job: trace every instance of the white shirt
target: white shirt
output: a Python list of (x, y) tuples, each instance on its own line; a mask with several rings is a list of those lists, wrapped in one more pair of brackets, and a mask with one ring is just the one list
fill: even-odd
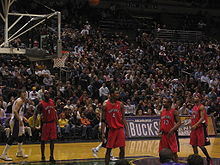
[(135, 116), (136, 110), (135, 105), (131, 105), (130, 103), (130, 105), (126, 105), (124, 106), (125, 110), (125, 114), (134, 114)]
[(84, 28), (81, 32), (82, 35), (85, 36), (83, 35), (88, 35), (89, 34), (89, 30), (85, 29)]
[(66, 105), (65, 104), (64, 109), (69, 109), (73, 110), (74, 107), (71, 105)]
[(201, 75), (201, 81), (204, 82), (209, 83), (210, 80), (208, 76), (203, 75), (202, 77)]
[(215, 80), (210, 80), (209, 85), (210, 88), (214, 88), (218, 86), (218, 82), (219, 83), (217, 79), (213, 79)]
[(41, 99), (43, 98), (44, 92), (41, 88), (39, 91), (38, 89), (38, 94)]
[[(20, 108), (18, 112), (20, 119), (24, 120), (23, 119), (24, 115), (25, 104), (23, 103)], [(13, 102), (12, 111), (12, 115), (11, 120), (13, 120), (15, 116), (14, 114), (15, 110), (15, 107), (17, 103), (21, 98), (17, 98), (19, 99), (15, 100), (14, 104)]]
[(3, 101), (2, 100), (2, 105), (4, 109), (5, 111), (7, 107), (7, 102)]
[(42, 70), (42, 74), (49, 75), (51, 75), (50, 71), (46, 69), (47, 70)]
[(29, 75), (33, 74), (32, 73), (31, 69), (29, 68), (26, 70)]
[(100, 97), (104, 95), (104, 96), (108, 96), (109, 92), (109, 91), (108, 87), (104, 87), (102, 86), (99, 90), (99, 95)]
[(40, 97), (37, 91), (30, 91), (29, 94), (29, 99), (32, 100), (39, 99)]
[(42, 74), (42, 71), (38, 70), (39, 71), (35, 71), (35, 74), (39, 76), (43, 75)]
[(45, 77), (43, 80), (43, 82), (44, 84), (49, 86), (53, 85), (53, 79), (50, 77)]

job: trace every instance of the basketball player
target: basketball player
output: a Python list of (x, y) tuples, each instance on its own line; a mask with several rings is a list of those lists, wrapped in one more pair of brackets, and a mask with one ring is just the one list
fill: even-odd
[(127, 135), (127, 127), (124, 115), (124, 104), (119, 101), (118, 100), (119, 96), (119, 92), (117, 91), (110, 90), (110, 95), (109, 100), (105, 101), (103, 105), (102, 119), (101, 126), (101, 130), (103, 143), (105, 143), (105, 128), (108, 127), (109, 129), (106, 147), (107, 148), (105, 158), (105, 165), (109, 165), (110, 158), (110, 154), (113, 148), (120, 148), (119, 159), (124, 159), (125, 155), (125, 130)]
[(160, 134), (161, 138), (159, 146), (159, 151), (160, 151), (164, 148), (170, 148), (173, 153), (174, 157), (174, 161), (176, 162), (178, 161), (178, 157), (177, 153), (179, 149), (178, 144), (177, 134), (176, 132), (180, 126), (181, 124), (178, 111), (175, 111), (177, 110), (171, 108), (172, 104), (172, 103), (171, 99), (167, 98), (164, 98), (163, 100), (164, 108), (161, 113), (160, 120)]
[(6, 161), (12, 161), (12, 158), (8, 157), (7, 154), (9, 149), (15, 140), (16, 141), (18, 142), (18, 151), (16, 154), (17, 157), (27, 158), (28, 156), (29, 155), (25, 155), (22, 149), (22, 147), (24, 136), (25, 131), (24, 130), (24, 124), (23, 120), (24, 118), (24, 114), (26, 98), (26, 92), (25, 90), (21, 90), (20, 92), (19, 90), (19, 98), (17, 98), (13, 104), (12, 109), (12, 116), (10, 120), (10, 123), (11, 135), (8, 140), (6, 145), (1, 156), (0, 155), (0, 159), (2, 159)]
[(199, 95), (195, 95), (194, 98), (194, 102), (195, 104), (192, 110), (191, 123), (192, 125), (190, 137), (190, 144), (191, 144), (193, 148), (194, 154), (198, 154), (198, 148), (196, 147), (199, 147), (205, 155), (206, 157), (207, 163), (208, 165), (212, 165), (212, 161), (205, 146), (210, 144), (210, 142), (208, 138), (207, 129), (207, 124), (208, 118), (204, 105), (201, 104), (201, 100)]
[(44, 161), (46, 160), (45, 155), (45, 143), (46, 141), (50, 141), (50, 162), (55, 163), (54, 156), (54, 140), (58, 139), (57, 138), (57, 113), (55, 109), (55, 105), (53, 100), (51, 99), (48, 91), (45, 91), (44, 94), (44, 99), (40, 101), (40, 102), (37, 107), (34, 118), (34, 122), (35, 121), (38, 113), (42, 114), (41, 115), (41, 160)]

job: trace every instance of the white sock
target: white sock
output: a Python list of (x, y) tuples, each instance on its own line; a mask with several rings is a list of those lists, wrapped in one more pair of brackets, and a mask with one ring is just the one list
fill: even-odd
[(3, 151), (2, 155), (7, 155), (8, 151), (9, 150), (11, 146), (7, 144), (6, 145)]
[(110, 153), (110, 157), (113, 157), (112, 150)]
[(102, 143), (101, 143), (96, 147), (97, 153), (102, 147)]
[(5, 129), (6, 135), (6, 137), (9, 138), (10, 133), (10, 129), (8, 128)]
[(22, 152), (22, 144), (24, 143), (18, 143), (18, 152)]
[(28, 127), (28, 132), (29, 136), (32, 136), (32, 132), (30, 127)]

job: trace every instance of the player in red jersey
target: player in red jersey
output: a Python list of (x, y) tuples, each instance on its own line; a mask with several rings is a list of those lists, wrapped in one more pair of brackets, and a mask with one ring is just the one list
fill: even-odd
[(194, 154), (198, 154), (198, 148), (196, 147), (200, 147), (200, 148), (205, 155), (206, 156), (208, 165), (212, 165), (212, 161), (205, 146), (210, 144), (210, 142), (208, 138), (207, 128), (208, 120), (208, 116), (204, 107), (205, 106), (201, 104), (201, 102), (200, 98), (197, 94), (194, 98), (194, 102), (195, 104), (192, 110), (191, 123), (192, 127), (191, 129), (190, 140), (190, 144), (191, 144), (193, 148)]
[(35, 120), (36, 118), (38, 113), (41, 113), (41, 153), (42, 157), (41, 158), (42, 161), (45, 161), (45, 142), (50, 140), (50, 162), (55, 163), (54, 156), (54, 140), (58, 139), (57, 138), (57, 113), (55, 107), (54, 101), (51, 99), (48, 91), (45, 91), (44, 94), (44, 99), (40, 101), (40, 102), (37, 107), (37, 110), (35, 114)]
[(102, 120), (101, 127), (102, 139), (104, 144), (105, 131), (104, 133), (104, 131), (107, 125), (109, 129), (106, 147), (107, 148), (105, 158), (105, 164), (108, 165), (109, 165), (110, 157), (110, 155), (112, 148), (120, 148), (119, 159), (124, 159), (125, 155), (125, 132), (127, 135), (127, 126), (124, 115), (124, 106), (122, 102), (118, 101), (119, 96), (119, 92), (117, 91), (110, 90), (110, 96), (109, 100), (105, 101), (103, 105)]
[(161, 113), (160, 122), (160, 132), (159, 134), (161, 137), (159, 148), (159, 152), (160, 151), (164, 148), (168, 148), (171, 149), (174, 155), (174, 158), (176, 162), (178, 161), (178, 157), (177, 152), (179, 151), (177, 135), (177, 131), (181, 124), (178, 111), (175, 111), (177, 110), (171, 108), (172, 104), (172, 103), (171, 99), (166, 98), (163, 100), (164, 108)]

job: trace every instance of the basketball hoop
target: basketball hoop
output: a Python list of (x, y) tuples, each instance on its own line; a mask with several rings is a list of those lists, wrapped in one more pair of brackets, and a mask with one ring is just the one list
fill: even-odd
[(58, 57), (53, 59), (54, 63), (53, 68), (61, 68), (65, 67), (65, 62), (68, 56), (61, 56), (63, 57)]

